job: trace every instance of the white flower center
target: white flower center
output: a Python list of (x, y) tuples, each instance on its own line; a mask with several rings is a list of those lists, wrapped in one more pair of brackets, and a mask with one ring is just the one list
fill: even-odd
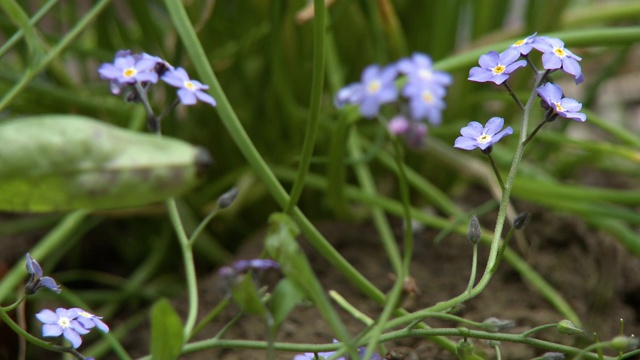
[(87, 318), (92, 318), (93, 316), (93, 315), (85, 311), (83, 311), (79, 313), (79, 317), (80, 316)]
[(506, 69), (506, 67), (500, 64), (499, 64), (493, 68), (492, 69), (493, 74), (496, 75), (502, 74)]
[(478, 143), (483, 144), (490, 142), (492, 138), (492, 136), (484, 133), (479, 137), (477, 139)]
[(184, 87), (188, 89), (188, 90), (195, 91), (196, 89), (195, 85), (190, 81), (185, 81), (184, 83)]
[(558, 56), (562, 58), (562, 57), (566, 56), (566, 52), (565, 52), (564, 48), (553, 48), (553, 52)]
[(62, 329), (66, 329), (71, 327), (71, 323), (70, 325), (71, 320), (67, 317), (60, 317), (57, 323)]
[(418, 76), (423, 80), (429, 80), (431, 79), (433, 75), (432, 71), (426, 69), (422, 69), (418, 71)]

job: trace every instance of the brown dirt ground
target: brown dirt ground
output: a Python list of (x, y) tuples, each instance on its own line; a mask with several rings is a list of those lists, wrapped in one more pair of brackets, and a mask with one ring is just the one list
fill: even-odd
[[(525, 232), (531, 245), (523, 255), (531, 266), (562, 294), (579, 315), (588, 332), (596, 332), (602, 340), (618, 335), (620, 319), (625, 319), (625, 334), (638, 333), (640, 316), (640, 260), (630, 255), (613, 239), (567, 217), (540, 212), (534, 212), (532, 221)], [(450, 236), (437, 245), (432, 242), (436, 231), (425, 230), (417, 234), (412, 272), (421, 294), (404, 302), (404, 306), (409, 310), (418, 310), (460, 294), (467, 284), (471, 261), (471, 247), (465, 237)], [(492, 316), (514, 320), (517, 325), (511, 332), (521, 332), (533, 327), (562, 320), (561, 316), (507, 264), (503, 263), (487, 288), (481, 295), (467, 302), (458, 315), (478, 322)], [(372, 225), (334, 222), (316, 224), (339, 252), (379, 288), (386, 292), (391, 286), (390, 268)], [(331, 332), (313, 307), (297, 307), (279, 331), (278, 341), (309, 343), (327, 343), (332, 341)], [(360, 310), (375, 319), (381, 308), (354, 289), (323, 259), (301, 240), (307, 254), (325, 288), (336, 290)], [(399, 359), (454, 359), (455, 356), (434, 346), (428, 339), (412, 338), (387, 343), (387, 349), (397, 354)], [(265, 340), (267, 335), (261, 318), (246, 316), (230, 329), (224, 338)], [(216, 349), (183, 356), (182, 359), (214, 359), (229, 360), (266, 358), (263, 351), (234, 349)], [(201, 312), (205, 313), (219, 302), (223, 295), (220, 279), (215, 273), (201, 279)], [(541, 355), (544, 351), (521, 345), (504, 343), (501, 347), (503, 359), (528, 359)], [(198, 334), (198, 340), (211, 337), (240, 311), (236, 306), (230, 306), (217, 321)], [(261, 252), (265, 232), (259, 232), (238, 253), (238, 259), (256, 258)], [(588, 340), (558, 334), (552, 329), (537, 334), (540, 338), (568, 344), (577, 344)], [(343, 313), (343, 319), (353, 334), (363, 330), (362, 324)], [(490, 358), (494, 357), (493, 351), (483, 340), (474, 342)], [(427, 321), (430, 326), (457, 327), (453, 322)], [(488, 252), (485, 246), (480, 252), (480, 269), (482, 269)], [(293, 359), (293, 353), (280, 352), (277, 359)], [(146, 344), (143, 333), (130, 340)], [(401, 224), (395, 220), (396, 233), (400, 238)], [(184, 309), (185, 300), (175, 301), (177, 307)], [(145, 344), (139, 356), (146, 351)]]

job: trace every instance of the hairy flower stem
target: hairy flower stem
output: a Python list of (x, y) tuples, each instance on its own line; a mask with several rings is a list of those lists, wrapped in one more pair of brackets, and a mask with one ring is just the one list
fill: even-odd
[(466, 293), (470, 293), (471, 289), (472, 289), (475, 282), (477, 269), (478, 250), (478, 246), (477, 244), (473, 244), (473, 248), (472, 263), (471, 273), (468, 285), (466, 289)]
[(501, 176), (496, 164), (493, 158), (490, 153), (487, 153), (487, 155), (489, 159), (492, 166), (492, 168), (500, 185), (501, 189), (504, 189), (505, 187), (504, 183)]
[(524, 105), (522, 103), (519, 99), (516, 94), (510, 86), (506, 80), (503, 84), (507, 90), (510, 95), (522, 111), (526, 110), (525, 109)]
[(539, 124), (537, 126), (527, 138), (524, 142), (525, 147), (528, 143), (529, 143), (542, 127), (542, 126), (548, 122), (550, 122), (546, 119)]
[(508, 233), (505, 238), (501, 247), (500, 248), (496, 261), (492, 269), (491, 268), (492, 273), (495, 273), (503, 257), (505, 249), (507, 248), (510, 241), (513, 236), (514, 231), (513, 227)]
[(137, 97), (142, 104), (147, 114), (147, 125), (149, 130), (154, 133), (161, 134), (161, 125), (159, 119), (155, 115), (153, 110), (149, 102), (146, 90), (140, 83), (141, 82), (135, 81), (134, 87)]

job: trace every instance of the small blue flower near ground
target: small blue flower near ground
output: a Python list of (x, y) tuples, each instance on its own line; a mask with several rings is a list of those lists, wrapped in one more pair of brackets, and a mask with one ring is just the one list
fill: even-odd
[(377, 65), (371, 65), (363, 70), (361, 77), (361, 82), (348, 85), (339, 91), (336, 97), (336, 104), (340, 106), (346, 104), (356, 104), (360, 106), (360, 113), (367, 118), (372, 118), (378, 115), (381, 105), (397, 100), (398, 92), (394, 82), (397, 72), (396, 66), (391, 65), (383, 68)]
[(518, 68), (526, 66), (526, 60), (518, 60), (520, 53), (513, 51), (506, 51), (499, 54), (494, 51), (490, 51), (490, 52), (479, 57), (479, 63), (480, 67), (474, 67), (470, 70), (468, 80), (478, 82), (486, 82), (490, 81), (495, 83), (496, 85), (500, 85), (508, 79), (510, 74)]
[(90, 313), (82, 309), (78, 308), (73, 308), (69, 311), (75, 311), (78, 315), (77, 320), (84, 328), (88, 330), (94, 327), (96, 327), (103, 332), (108, 333), (110, 328), (102, 321), (102, 317), (97, 316)]
[(509, 126), (503, 130), (501, 130), (504, 124), (504, 119), (499, 117), (494, 117), (489, 120), (485, 126), (475, 121), (469, 122), (468, 126), (464, 127), (460, 130), (461, 136), (455, 140), (454, 147), (465, 150), (472, 150), (476, 148), (479, 148), (484, 151), (486, 150), (505, 136), (513, 133), (513, 129)]
[(548, 70), (554, 70), (562, 68), (563, 71), (573, 76), (577, 85), (585, 80), (584, 79), (579, 62), (582, 58), (574, 54), (564, 47), (564, 43), (559, 38), (537, 37), (532, 46), (543, 53), (542, 58), (543, 67)]
[[(586, 114), (578, 112), (582, 109), (582, 104), (575, 99), (563, 97), (563, 93), (561, 87), (550, 82), (540, 87), (536, 90), (542, 100), (542, 105), (548, 109), (550, 109), (553, 117), (557, 115), (569, 119), (582, 122), (586, 121)], [(548, 120), (554, 120), (552, 118)]]
[(127, 52), (119, 52), (116, 56), (114, 63), (104, 63), (97, 69), (102, 79), (115, 81), (119, 84), (133, 84), (136, 82), (144, 83), (142, 82), (156, 83), (158, 80), (158, 75), (154, 70), (157, 62), (153, 59), (139, 56), (129, 55), (125, 55)]
[(42, 334), (45, 337), (57, 337), (63, 335), (66, 339), (70, 341), (73, 347), (77, 348), (81, 345), (82, 341), (81, 335), (86, 335), (89, 331), (81, 323), (77, 321), (78, 315), (77, 311), (59, 308), (54, 312), (48, 309), (44, 309), (35, 316), (43, 323)]
[(170, 69), (166, 72), (164, 74), (161, 79), (168, 84), (179, 89), (177, 93), (181, 103), (184, 105), (192, 105), (196, 104), (197, 100), (207, 103), (215, 107), (216, 103), (213, 97), (203, 91), (208, 89), (210, 87), (195, 80), (191, 80), (186, 72), (183, 68), (177, 68), (175, 69)]
[(28, 252), (26, 255), (26, 268), (30, 275), (30, 278), (27, 283), (25, 287), (25, 291), (27, 295), (31, 295), (36, 293), (40, 288), (45, 287), (59, 294), (61, 291), (60, 287), (53, 278), (47, 276), (43, 276), (43, 271), (41, 267), (37, 261), (31, 257)]

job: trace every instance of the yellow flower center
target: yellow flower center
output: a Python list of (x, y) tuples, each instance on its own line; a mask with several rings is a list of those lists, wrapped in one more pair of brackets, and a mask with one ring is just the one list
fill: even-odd
[(78, 314), (81, 316), (87, 318), (91, 318), (93, 315), (85, 311), (83, 311)]
[(185, 81), (184, 86), (186, 88), (192, 91), (196, 90), (195, 89), (195, 85), (190, 81)]
[(525, 43), (525, 39), (523, 39), (516, 41), (514, 44), (514, 46), (520, 46), (524, 44)]
[(376, 80), (371, 82), (370, 82), (367, 87), (367, 91), (372, 94), (377, 92), (380, 90), (381, 86), (381, 85), (380, 81)]
[(133, 68), (129, 68), (125, 70), (124, 69), (123, 75), (128, 78), (135, 76), (137, 73), (137, 71)]
[(433, 95), (428, 91), (426, 91), (422, 93), (421, 96), (424, 101), (425, 102), (429, 104), (433, 103), (434, 99)]
[(60, 317), (58, 321), (58, 324), (61, 328), (65, 329), (71, 327), (70, 323), (70, 319), (66, 317)]
[(498, 75), (504, 72), (506, 68), (502, 65), (496, 65), (492, 70), (494, 75)]
[(563, 48), (554, 48), (553, 51), (557, 56), (562, 57), (566, 56), (566, 53)]
[(554, 103), (556, 110), (557, 111), (563, 111), (564, 109), (559, 102), (555, 102), (557, 103)]

